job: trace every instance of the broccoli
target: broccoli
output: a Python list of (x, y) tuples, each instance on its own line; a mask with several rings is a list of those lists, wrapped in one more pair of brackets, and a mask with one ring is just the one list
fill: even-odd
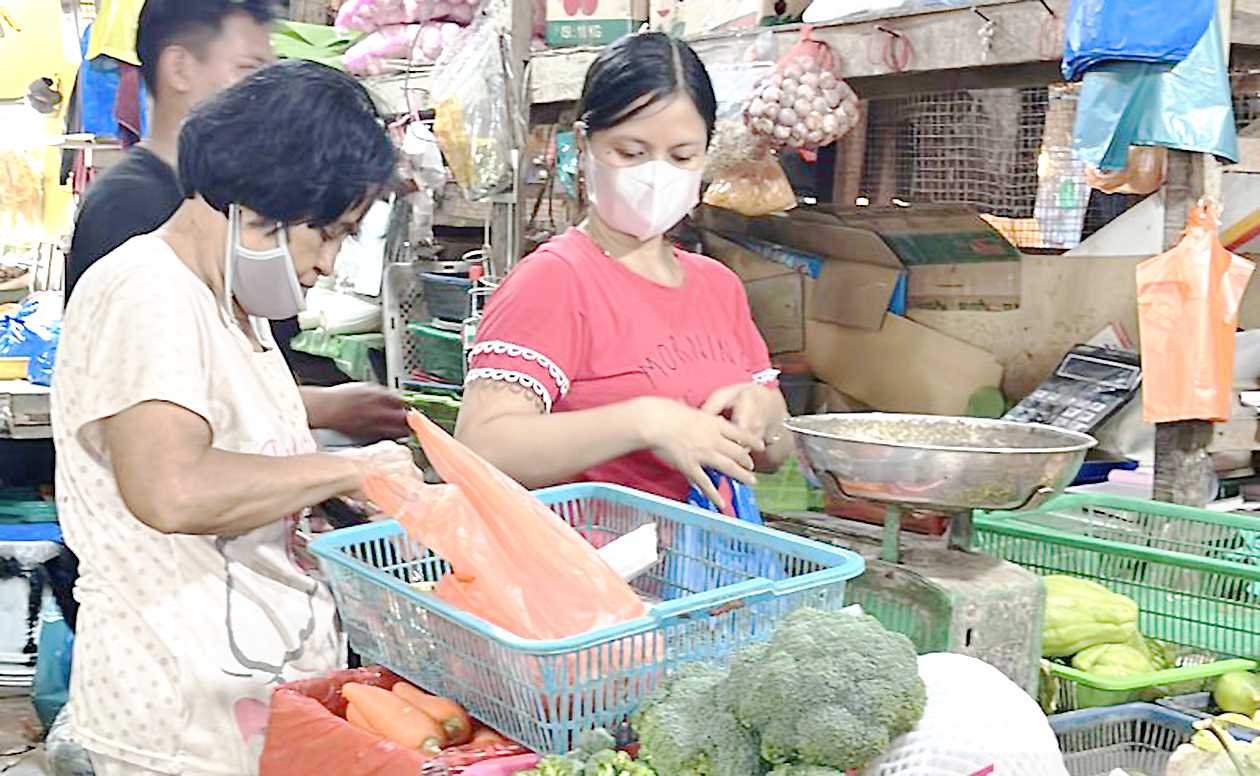
[(576, 738), (576, 749), (589, 756), (607, 750), (612, 750), (616, 748), (616, 739), (608, 730), (601, 728), (584, 732)]
[(926, 689), (918, 674), (916, 650), (907, 638), (884, 629), (873, 617), (802, 609), (787, 615), (767, 644), (745, 650), (733, 659), (729, 676), (719, 694), (740, 724), (761, 734), (760, 755), (771, 764), (813, 765), (841, 770), (860, 768), (887, 750), (895, 738), (911, 730), (925, 711)]
[(786, 765), (780, 765), (770, 772), (769, 776), (844, 776), (845, 772), (836, 769), (820, 766), (788, 764)]
[(764, 772), (754, 735), (740, 726), (733, 714), (719, 702), (719, 687), (727, 676), (722, 669), (704, 664), (693, 664), (680, 669), (655, 696), (642, 705), (631, 722), (639, 738), (641, 759), (661, 776), (756, 776)]

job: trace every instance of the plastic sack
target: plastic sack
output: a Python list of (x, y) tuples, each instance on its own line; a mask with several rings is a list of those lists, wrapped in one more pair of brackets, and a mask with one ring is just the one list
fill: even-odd
[(1239, 306), (1254, 269), (1254, 264), (1225, 250), (1217, 235), (1220, 205), (1201, 203), (1191, 211), (1183, 239), (1170, 250), (1138, 265), (1136, 272), (1143, 378), (1143, 416), (1148, 423), (1194, 420), (1224, 421), (1229, 418), (1232, 401), (1232, 377)]
[(1213, 154), (1234, 163), (1239, 155), (1232, 103), (1232, 93), (1219, 24), (1214, 20), (1187, 58), (1177, 65), (1135, 62), (1109, 62), (1091, 69), (1084, 77), (1079, 97), (1074, 132), (1074, 147), (1082, 162), (1106, 172), (1125, 167), (1130, 146), (1157, 146)]
[(797, 199), (790, 183), (773, 151), (765, 144), (757, 141), (743, 122), (727, 120), (719, 123), (707, 157), (706, 176), (711, 180), (703, 198), (705, 204), (734, 211), (746, 216), (753, 217), (788, 211), (797, 206)]
[(365, 776), (417, 776), (426, 760), (419, 752), (406, 749), (384, 738), (352, 726), (344, 720), (347, 704), (339, 692), (344, 683), (355, 682), (388, 689), (401, 679), (384, 669), (377, 667), (340, 671), (327, 676), (282, 685), (273, 691), (264, 748), (260, 761), (259, 776), (324, 776), (328, 774), (353, 774)]
[(399, 24), (383, 27), (365, 36), (347, 50), (342, 59), (344, 67), (348, 72), (358, 75), (378, 75), (390, 70), (390, 59), (406, 59), (412, 64), (434, 64), (446, 52), (460, 48), (467, 28), (453, 22), (428, 21), (421, 24)]
[(1108, 194), (1148, 195), (1155, 192), (1162, 186), (1166, 175), (1167, 159), (1167, 149), (1160, 147), (1136, 146), (1129, 149), (1127, 163), (1123, 169), (1111, 172), (1103, 172), (1091, 167), (1086, 170), (1086, 182), (1089, 187)]
[[(1069, 776), (1057, 738), (1036, 700), (997, 669), (973, 657), (947, 653), (935, 653), (918, 657), (919, 673), (927, 689), (927, 701), (924, 714), (912, 731), (897, 738), (882, 756), (858, 771), (859, 776), (902, 776), (910, 774), (943, 774), (977, 776)], [(1104, 772), (1090, 769), (1090, 773)]]
[(481, 4), (481, 0), (346, 0), (338, 10), (335, 22), (337, 28), (371, 32), (388, 25), (428, 22), (432, 20), (451, 21), (466, 25), (471, 22)]
[(435, 112), (434, 132), (453, 175), (469, 200), (478, 201), (511, 188), (514, 172), (513, 153), (523, 132), (514, 119), (514, 100), (504, 54), (506, 40), (496, 27), (491, 17), (483, 16), (475, 22), (463, 44), (452, 56), (443, 58), (433, 73)]
[(804, 25), (800, 39), (778, 63), (773, 71), (759, 80), (748, 97), (744, 112), (746, 121), (755, 136), (763, 138), (776, 147), (789, 147), (801, 152), (803, 157), (812, 162), (813, 149), (831, 144), (845, 135), (858, 123), (860, 116), (857, 97), (849, 86), (837, 76), (832, 52), (827, 44), (812, 38), (812, 26)]
[(363, 480), (366, 494), (385, 513), (396, 517), (412, 538), (450, 564), (452, 571), (440, 579), (434, 591), (439, 599), (523, 638), (546, 640), (567, 638), (644, 616), (648, 610), (637, 594), (600, 557), (592, 545), (529, 492), (462, 445), (422, 414), (412, 412), (408, 420), (430, 461), (447, 485), (427, 485), (418, 479), (374, 473)]
[(1066, 80), (1073, 81), (1097, 64), (1109, 61), (1130, 61), (1174, 64), (1183, 61), (1204, 35), (1213, 17), (1216, 4), (1202, 0), (1074, 0), (1069, 6), (1061, 68)]

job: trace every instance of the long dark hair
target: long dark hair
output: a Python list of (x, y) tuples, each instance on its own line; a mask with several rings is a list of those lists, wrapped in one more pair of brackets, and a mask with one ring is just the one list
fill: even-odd
[(709, 74), (695, 51), (685, 42), (661, 33), (651, 32), (623, 37), (604, 49), (588, 69), (578, 107), (578, 118), (590, 133), (615, 127), (658, 101), (668, 99), (680, 91), (688, 96), (705, 122), (710, 138), (716, 121), (716, 100)]

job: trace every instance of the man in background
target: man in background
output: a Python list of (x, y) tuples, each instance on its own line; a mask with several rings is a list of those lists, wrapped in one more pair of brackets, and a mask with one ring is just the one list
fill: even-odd
[[(98, 260), (133, 237), (154, 231), (172, 216), (184, 199), (177, 177), (178, 137), (184, 119), (194, 106), (234, 84), (274, 60), (269, 27), (276, 14), (270, 0), (147, 0), (139, 16), (136, 46), (143, 80), (153, 102), (148, 136), (127, 152), (123, 159), (89, 186), (80, 205), (67, 264), (66, 297), (68, 301), (79, 278)], [(397, 396), (378, 385), (351, 383), (330, 388), (303, 387), (301, 391), (311, 428), (337, 431), (360, 440), (407, 437), (405, 406)], [(66, 550), (54, 564), (53, 587), (68, 623), (73, 630), (77, 609), (69, 590), (77, 574), (77, 560)], [(299, 331), (295, 320), (273, 323), (273, 333), (292, 369), (293, 361), (288, 341)]]

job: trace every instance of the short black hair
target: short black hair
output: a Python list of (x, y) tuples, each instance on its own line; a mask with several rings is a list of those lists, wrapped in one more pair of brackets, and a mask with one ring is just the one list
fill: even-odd
[(199, 54), (203, 52), (207, 43), (220, 33), (224, 20), (234, 14), (245, 13), (264, 25), (276, 17), (275, 0), (146, 0), (139, 17), (136, 44), (137, 55), (141, 64), (141, 73), (146, 86), (151, 94), (156, 94), (158, 83), (158, 62), (163, 51), (173, 45), (181, 45)]
[(716, 120), (717, 103), (710, 77), (700, 58), (687, 43), (662, 33), (646, 32), (623, 37), (604, 49), (588, 69), (576, 114), (590, 133), (617, 126), (651, 105), (682, 91), (686, 93), (704, 120), (711, 138)]
[(288, 60), (268, 66), (194, 108), (181, 129), (178, 148), (179, 177), (187, 197), (200, 196), (224, 214), (231, 204), (240, 204), (266, 219), (290, 225), (304, 223), (319, 227), (330, 225), (350, 209), (378, 196), (393, 180), (398, 158), (378, 109), (368, 91), (352, 77), (334, 68), (308, 61)]

